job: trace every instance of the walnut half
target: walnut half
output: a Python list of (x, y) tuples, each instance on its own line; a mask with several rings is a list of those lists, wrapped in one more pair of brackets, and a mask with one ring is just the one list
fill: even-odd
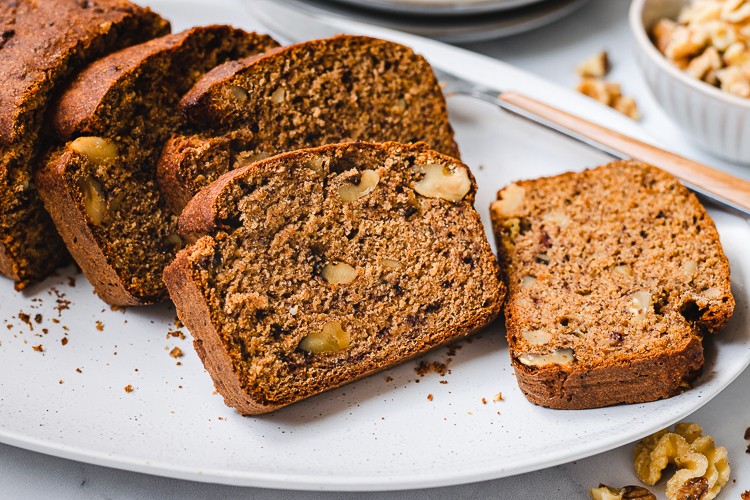
[(600, 483), (598, 488), (590, 488), (589, 495), (592, 500), (657, 500), (657, 497), (647, 489), (639, 486), (626, 486), (623, 488), (613, 488)]
[(335, 321), (330, 321), (325, 324), (320, 332), (307, 335), (299, 344), (299, 348), (305, 351), (312, 353), (337, 352), (346, 349), (350, 344), (350, 337), (349, 333), (343, 330), (340, 323)]

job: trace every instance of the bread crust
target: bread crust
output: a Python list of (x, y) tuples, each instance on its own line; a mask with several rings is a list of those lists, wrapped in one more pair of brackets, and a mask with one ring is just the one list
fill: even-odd
[(39, 156), (48, 140), (42, 123), (49, 103), (70, 75), (89, 62), (111, 51), (169, 33), (170, 23), (151, 11), (124, 0), (50, 0), (38, 1), (24, 0), (8, 1), (0, 1), (0, 136), (0, 273), (16, 281), (16, 289), (21, 290), (29, 283), (43, 279), (58, 266), (67, 264), (70, 257), (34, 189), (28, 189)]
[[(152, 36), (159, 36), (169, 32), (170, 24), (147, 8), (142, 8), (126, 0), (98, 0), (91, 2), (83, 2), (72, 0), (47, 0), (39, 2), (23, 0), (13, 2), (3, 1), (0, 46), (2, 50), (0, 61), (3, 68), (0, 77), (0, 143), (11, 144), (32, 130), (26, 130), (21, 114), (31, 112), (19, 104), (37, 99), (42, 106), (42, 96), (36, 95), (40, 90), (47, 92), (45, 80), (49, 78), (48, 71), (58, 71), (73, 56), (79, 56), (82, 51), (102, 52), (104, 40), (117, 32), (123, 23), (135, 23), (138, 18), (143, 24), (160, 25)], [(133, 42), (138, 43), (138, 35), (134, 33)]]
[[(394, 140), (405, 142), (427, 141), (434, 150), (460, 159), (460, 154), (448, 120), (447, 108), (438, 84), (427, 62), (407, 48), (390, 42), (365, 37), (342, 35), (327, 39), (310, 41), (224, 64), (207, 73), (181, 100), (179, 107), (184, 117), (203, 132), (196, 135), (174, 137), (165, 147), (157, 168), (158, 181), (167, 201), (174, 213), (179, 214), (196, 193), (221, 173), (235, 167), (235, 157), (242, 151), (252, 151), (262, 144), (264, 154), (269, 155), (300, 148), (321, 146), (330, 143), (360, 140), (375, 142)], [(316, 78), (327, 79), (336, 76), (305, 73), (338, 53), (366, 57), (387, 52), (388, 56), (379, 55), (381, 63), (409, 65), (402, 77), (396, 72), (392, 81), (403, 81), (417, 89), (411, 101), (408, 117), (398, 122), (407, 105), (402, 98), (402, 111), (392, 111), (398, 102), (383, 99), (393, 89), (379, 86), (377, 77), (365, 72), (360, 85), (351, 84), (353, 91), (359, 93), (358, 100), (341, 107), (308, 100), (315, 99)], [(227, 91), (252, 86), (257, 79), (276, 78), (279, 68), (284, 68), (277, 80), (285, 85), (297, 78), (303, 78), (311, 87), (295, 97), (293, 102), (323, 110), (319, 124), (327, 110), (339, 110), (347, 119), (334, 122), (340, 125), (339, 130), (313, 125), (300, 125), (294, 117), (286, 123), (266, 116), (267, 108), (254, 104), (246, 109), (227, 101)], [(370, 128), (358, 129), (357, 125), (369, 111), (367, 107), (359, 108), (357, 103), (368, 101), (378, 118)], [(348, 84), (337, 77), (336, 84), (326, 88), (333, 94), (349, 94)], [(308, 109), (299, 109), (300, 104), (290, 104), (289, 117), (298, 112), (307, 115)], [(274, 137), (264, 137), (262, 131), (270, 128), (278, 131)], [(258, 95), (259, 89), (247, 89), (254, 95)], [(222, 159), (214, 158), (213, 154), (223, 154)], [(343, 67), (350, 68), (351, 61), (347, 61)]]
[[(410, 48), (391, 42), (363, 36), (345, 35), (338, 35), (331, 38), (311, 41), (272, 50), (262, 54), (223, 65), (206, 74), (180, 102), (179, 107), (186, 120), (209, 127), (218, 129), (234, 125), (237, 119), (222, 106), (220, 91), (223, 86), (254, 68), (272, 64), (276, 61), (284, 61), (285, 65), (299, 63), (310, 54), (324, 51), (331, 47), (336, 47), (340, 50), (347, 51), (358, 45), (377, 44), (393, 45), (414, 56), (430, 73), (422, 83), (428, 83), (432, 88), (433, 95), (440, 96), (436, 112), (442, 122), (449, 123), (447, 108), (438, 82), (429, 69), (429, 63), (420, 55), (414, 54)], [(460, 158), (458, 147), (453, 137), (453, 131), (449, 125), (445, 136), (439, 144), (429, 144), (432, 149), (456, 158)]]
[(571, 410), (603, 407), (612, 405), (648, 402), (679, 395), (700, 375), (704, 360), (702, 343), (698, 338), (693, 338), (682, 348), (672, 353), (662, 353), (643, 359), (635, 359), (632, 363), (603, 366), (588, 370), (577, 369), (569, 370), (557, 365), (550, 365), (534, 370), (522, 364), (514, 357), (512, 361), (519, 387), (531, 403), (555, 409), (567, 409)]
[[(439, 340), (432, 345), (420, 344), (408, 355), (383, 365), (365, 363), (349, 376), (327, 375), (325, 380), (307, 381), (304, 394), (297, 394), (295, 398), (279, 401), (268, 401), (263, 395), (243, 386), (242, 378), (214, 322), (219, 320), (213, 316), (206, 303), (206, 292), (198, 275), (194, 275), (201, 266), (202, 254), (212, 254), (217, 243), (213, 235), (222, 235), (219, 204), (221, 199), (236, 190), (243, 180), (261, 169), (275, 170), (284, 164), (295, 165), (317, 156), (346, 148), (363, 148), (367, 150), (386, 150), (397, 147), (417, 153), (428, 153), (447, 162), (459, 163), (453, 159), (427, 150), (426, 145), (406, 146), (389, 143), (383, 144), (353, 143), (345, 145), (334, 145), (282, 154), (227, 173), (218, 180), (202, 190), (188, 205), (180, 219), (180, 235), (196, 243), (178, 253), (176, 260), (165, 269), (165, 281), (177, 308), (179, 316), (193, 336), (196, 349), (212, 378), (217, 389), (224, 396), (226, 404), (245, 416), (268, 412), (304, 398), (335, 388), (397, 365), (480, 330), (497, 316), (501, 309), (504, 290), (500, 287), (500, 295), (494, 303), (487, 304), (477, 312), (455, 320), (447, 330), (440, 333)], [(472, 204), (476, 190), (476, 180), (471, 176), (471, 190), (460, 203)], [(496, 280), (500, 270), (493, 257), (494, 275)], [(475, 222), (481, 226), (478, 215), (474, 211)], [(486, 251), (492, 256), (488, 245)]]
[[(615, 404), (646, 402), (674, 396), (684, 391), (701, 372), (704, 360), (702, 343), (703, 333), (717, 333), (726, 325), (732, 314), (734, 303), (730, 290), (729, 265), (723, 253), (715, 227), (698, 200), (670, 175), (655, 168), (635, 161), (613, 163), (595, 170), (515, 183), (524, 190), (524, 196), (534, 193), (530, 202), (523, 201), (510, 214), (494, 208), (491, 212), (503, 277), (509, 291), (505, 309), (510, 354), (520, 389), (532, 403), (556, 409), (580, 409), (601, 407)], [(596, 338), (597, 345), (588, 345), (583, 341), (564, 340), (557, 348), (580, 345), (580, 349), (597, 353), (610, 353), (602, 361), (578, 360), (566, 367), (556, 364), (529, 366), (520, 362), (519, 357), (530, 350), (548, 348), (524, 341), (524, 335), (531, 330), (540, 329), (544, 332), (556, 331), (555, 326), (532, 314), (533, 309), (545, 311), (550, 305), (536, 305), (541, 295), (516, 283), (522, 273), (534, 277), (531, 287), (535, 286), (537, 272), (523, 262), (509, 239), (506, 221), (528, 219), (526, 231), (536, 234), (535, 221), (549, 214), (539, 207), (536, 200), (548, 193), (550, 204), (562, 207), (570, 203), (568, 190), (581, 197), (579, 206), (597, 206), (601, 199), (586, 198), (587, 180), (619, 169), (632, 174), (632, 180), (642, 174), (644, 181), (634, 180), (627, 182), (663, 183), (668, 194), (658, 192), (655, 196), (674, 196), (683, 200), (683, 205), (669, 207), (695, 216), (701, 227), (699, 244), (706, 255), (719, 254), (712, 264), (712, 272), (719, 284), (717, 291), (718, 299), (700, 304), (701, 316), (694, 319), (695, 323), (662, 350), (635, 350), (628, 354), (619, 353), (618, 349), (624, 338), (622, 334), (628, 326), (632, 312), (619, 310), (613, 301), (598, 313), (613, 325), (609, 338)], [(630, 229), (643, 235), (655, 230), (648, 221), (666, 220), (655, 203), (664, 203), (654, 198), (629, 200), (638, 211), (640, 205), (651, 205), (643, 210), (659, 212), (656, 219), (644, 218), (641, 226)], [(554, 223), (550, 221), (539, 245), (554, 250)], [(605, 275), (599, 267), (588, 269), (576, 260), (575, 266), (583, 266), (581, 272)], [(606, 186), (615, 193), (622, 187), (615, 180)], [(628, 252), (623, 243), (622, 255), (617, 251), (614, 263)], [(592, 236), (581, 226), (579, 239)], [(639, 282), (634, 285), (622, 280), (622, 286), (646, 286)], [(598, 328), (597, 320), (593, 318), (585, 323)], [(592, 253), (601, 263), (608, 257)], [(596, 308), (598, 303), (585, 303), (583, 307)], [(521, 241), (522, 251), (529, 243), (525, 239)], [(547, 295), (555, 295), (557, 289), (550, 288)], [(553, 335), (551, 342), (562, 342)], [(565, 249), (566, 254), (579, 250)], [(547, 271), (541, 269), (540, 280)], [(535, 306), (528, 304), (529, 299), (534, 300)], [(570, 277), (570, 287), (576, 286)], [(560, 192), (547, 193), (553, 188)], [(606, 224), (606, 218), (597, 223)], [(621, 220), (619, 226), (627, 224)]]
[(77, 75), (57, 102), (51, 113), (51, 122), (56, 135), (63, 140), (69, 140), (75, 136), (86, 133), (98, 133), (108, 127), (109, 111), (105, 105), (105, 98), (126, 81), (136, 78), (140, 68), (148, 64), (151, 58), (162, 57), (165, 53), (178, 51), (189, 39), (206, 33), (223, 38), (233, 38), (238, 39), (251, 36), (258, 39), (258, 43), (269, 43), (273, 40), (266, 35), (249, 34), (243, 30), (224, 25), (199, 27), (163, 37), (135, 46), (124, 49), (92, 64)]
[[(125, 125), (118, 121), (115, 108), (131, 93), (141, 92), (140, 88), (133, 90), (134, 82), (146, 85), (154, 72), (158, 78), (164, 70), (174, 72), (173, 65), (195, 51), (194, 46), (199, 46), (207, 65), (217, 53), (229, 58), (238, 52), (246, 54), (257, 47), (277, 44), (269, 36), (253, 34), (226, 26), (217, 25), (195, 28), (122, 50), (92, 64), (81, 72), (70, 84), (53, 110), (52, 121), (56, 134), (62, 139), (70, 139), (81, 134), (100, 135), (125, 141), (129, 132), (119, 130)], [(53, 214), (55, 222), (69, 249), (102, 299), (113, 305), (144, 305), (164, 300), (167, 296), (166, 289), (161, 281), (161, 267), (157, 272), (160, 284), (155, 284), (137, 272), (115, 270), (114, 263), (117, 254), (101, 230), (97, 230), (81, 201), (80, 189), (72, 180), (71, 150), (66, 146), (50, 154), (52, 160), (37, 173), (37, 185), (48, 211)], [(154, 132), (148, 127), (178, 126), (166, 120), (178, 119), (171, 107), (164, 115), (145, 124), (146, 134)], [(138, 173), (150, 157), (136, 157), (139, 164), (127, 157), (116, 161), (131, 161), (125, 168), (132, 168)], [(165, 137), (157, 140), (149, 136), (140, 144), (145, 144), (144, 148), (158, 149)], [(147, 193), (154, 196), (155, 211), (170, 212), (159, 207), (158, 191), (154, 183), (153, 189)], [(151, 174), (146, 170), (139, 178), (145, 187)], [(176, 68), (185, 67), (197, 72), (191, 60)], [(217, 46), (206, 44), (214, 39), (219, 41)], [(163, 252), (158, 257), (167, 254), (162, 249), (150, 249)], [(165, 229), (168, 219), (159, 226)], [(129, 260), (122, 269), (133, 263)], [(121, 186), (124, 193), (128, 186)], [(157, 266), (150, 260), (148, 265)]]
[(76, 189), (69, 185), (70, 179), (67, 168), (73, 154), (71, 151), (65, 151), (59, 156), (48, 162), (45, 167), (37, 173), (36, 179), (41, 197), (68, 249), (102, 300), (113, 305), (129, 306), (140, 305), (154, 302), (148, 298), (137, 297), (130, 293), (115, 271), (113, 263), (101, 249), (108, 247), (108, 243), (100, 239), (92, 228), (96, 227), (88, 216), (80, 196), (75, 197)]
[(157, 180), (159, 187), (172, 211), (177, 214), (181, 213), (196, 193), (200, 190), (185, 172), (187, 162), (195, 158), (203, 158), (212, 153), (226, 155), (229, 162), (232, 139), (231, 134), (214, 137), (206, 137), (198, 140), (196, 136), (189, 136), (190, 141), (186, 141), (187, 137), (176, 133), (164, 146), (157, 167)]

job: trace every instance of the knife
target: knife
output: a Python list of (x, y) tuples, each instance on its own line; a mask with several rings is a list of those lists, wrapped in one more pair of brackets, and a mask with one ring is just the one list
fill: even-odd
[[(750, 182), (691, 160), (571, 114), (520, 93), (512, 91), (503, 91), (478, 84), (433, 66), (433, 70), (446, 96), (465, 95), (491, 103), (504, 110), (593, 147), (617, 159), (636, 159), (657, 167), (675, 176), (689, 189), (703, 199), (746, 218), (750, 218)], [(253, 0), (255, 13), (264, 24), (295, 42), (299, 42), (312, 37), (324, 38), (347, 31), (342, 20), (298, 12), (273, 0)], [(389, 30), (372, 27), (359, 22), (345, 21), (364, 33)], [(399, 34), (399, 38), (418, 38)]]

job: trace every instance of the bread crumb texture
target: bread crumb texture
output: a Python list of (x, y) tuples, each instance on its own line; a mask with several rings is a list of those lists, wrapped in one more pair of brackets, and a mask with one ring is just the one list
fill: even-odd
[(678, 394), (698, 375), (703, 363), (702, 336), (720, 331), (728, 322), (734, 307), (727, 259), (724, 255), (715, 226), (697, 199), (669, 174), (639, 162), (618, 162), (596, 169), (515, 183), (501, 190), (490, 208), (505, 281), (510, 291), (505, 309), (511, 355), (520, 387), (532, 402), (550, 407), (574, 409), (653, 400)]
[(102, 299), (113, 305), (140, 305), (164, 300), (168, 295), (162, 279), (163, 269), (174, 257), (182, 242), (177, 235), (177, 219), (166, 206), (155, 179), (155, 167), (163, 144), (183, 123), (176, 109), (177, 101), (209, 70), (224, 61), (263, 51), (277, 44), (267, 36), (251, 34), (226, 26), (211, 26), (196, 28), (150, 41), (115, 53), (90, 65), (73, 80), (55, 108), (52, 121), (59, 137), (70, 141), (55, 150), (37, 176), (40, 194), (67, 246)]
[[(485, 325), (498, 314), (505, 290), (498, 278), (499, 270), (473, 203), (476, 187), (466, 165), (417, 145), (352, 143), (284, 154), (233, 172), (197, 196), (182, 214), (180, 225), (182, 236), (198, 241), (183, 250), (164, 275), (181, 318), (197, 340), (198, 351), (227, 402), (246, 414), (267, 411), (410, 359)], [(472, 179), (461, 202), (420, 195), (413, 187), (425, 178), (424, 165), (441, 163), (449, 174), (460, 171)], [(353, 201), (343, 201), (341, 190), (362, 185), (365, 171), (377, 173), (378, 181)], [(232, 366), (220, 369), (210, 358), (217, 349), (227, 352)], [(236, 385), (257, 407), (234, 401), (227, 386)], [(329, 266), (344, 264), (355, 273), (324, 272)], [(187, 299), (192, 288), (198, 288), (204, 307)], [(210, 212), (210, 221), (199, 220)]]
[(49, 216), (43, 207), (33, 180), (33, 171), (49, 139), (42, 129), (42, 123), (49, 103), (68, 77), (89, 62), (109, 52), (168, 33), (170, 28), (169, 23), (154, 13), (123, 0), (99, 0), (92, 9), (92, 3), (73, 0), (3, 2), (0, 13), (0, 163), (0, 273), (16, 281), (18, 290), (24, 288), (28, 283), (42, 279), (70, 258)]
[(458, 158), (459, 154), (448, 119), (446, 104), (436, 79), (427, 61), (407, 47), (387, 41), (358, 36), (338, 36), (333, 38), (302, 43), (237, 63), (228, 63), (207, 74), (180, 103), (183, 112), (199, 129), (209, 127), (210, 131), (192, 135), (175, 136), (167, 145), (159, 165), (160, 181), (176, 213), (180, 213), (192, 195), (227, 171), (281, 152), (351, 141), (387, 142), (394, 141), (405, 143), (426, 142), (436, 151)]

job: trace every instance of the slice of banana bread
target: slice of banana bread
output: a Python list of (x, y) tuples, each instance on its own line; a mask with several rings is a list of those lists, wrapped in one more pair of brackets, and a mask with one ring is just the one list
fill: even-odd
[(490, 207), (501, 266), (509, 292), (505, 310), (511, 358), (520, 387), (532, 403), (554, 408), (579, 409), (656, 400), (679, 394), (700, 372), (704, 361), (702, 341), (705, 334), (719, 332), (730, 319), (735, 304), (730, 289), (729, 267), (713, 222), (695, 197), (672, 176), (652, 166), (633, 161), (613, 163), (593, 170), (519, 182), (505, 187)]
[(179, 316), (194, 336), (195, 347), (226, 403), (244, 414), (264, 413), (398, 364), (483, 327), (499, 314), (505, 291), (478, 213), (472, 208), (477, 186), (468, 168), (456, 159), (428, 150), (427, 145), (348, 143), (281, 154), (230, 172), (197, 194), (180, 217), (180, 233), (192, 243), (165, 269), (165, 279)]
[(174, 34), (117, 52), (89, 66), (75, 78), (60, 99), (52, 113), (52, 125), (59, 138), (72, 140), (51, 152), (44, 168), (37, 173), (36, 179), (40, 194), (68, 248), (102, 299), (113, 305), (136, 305), (156, 302), (168, 298), (162, 277), (164, 266), (172, 260), (181, 244), (177, 231), (177, 219), (164, 204), (155, 181), (155, 165), (164, 142), (180, 125), (181, 119), (176, 109), (177, 102), (205, 72), (227, 60), (265, 51), (277, 45), (270, 37), (248, 33), (228, 26), (208, 26)]
[(407, 47), (387, 41), (358, 36), (338, 36), (333, 38), (302, 43), (243, 60), (230, 62), (211, 71), (182, 99), (180, 106), (185, 116), (197, 125), (199, 134), (174, 136), (167, 144), (158, 168), (159, 183), (171, 207), (178, 215), (196, 192), (227, 171), (280, 152), (351, 141), (386, 142), (426, 142), (435, 150), (459, 159), (459, 153), (448, 118), (444, 97), (427, 61)]
[(46, 141), (42, 126), (43, 117), (53, 96), (72, 73), (104, 54), (169, 33), (169, 23), (148, 9), (141, 8), (125, 0), (46, 0), (42, 1), (20, 0), (0, 0), (0, 273), (14, 280), (19, 291), (31, 282), (42, 279), (70, 257), (49, 216), (44, 209), (33, 182), (33, 170)]

